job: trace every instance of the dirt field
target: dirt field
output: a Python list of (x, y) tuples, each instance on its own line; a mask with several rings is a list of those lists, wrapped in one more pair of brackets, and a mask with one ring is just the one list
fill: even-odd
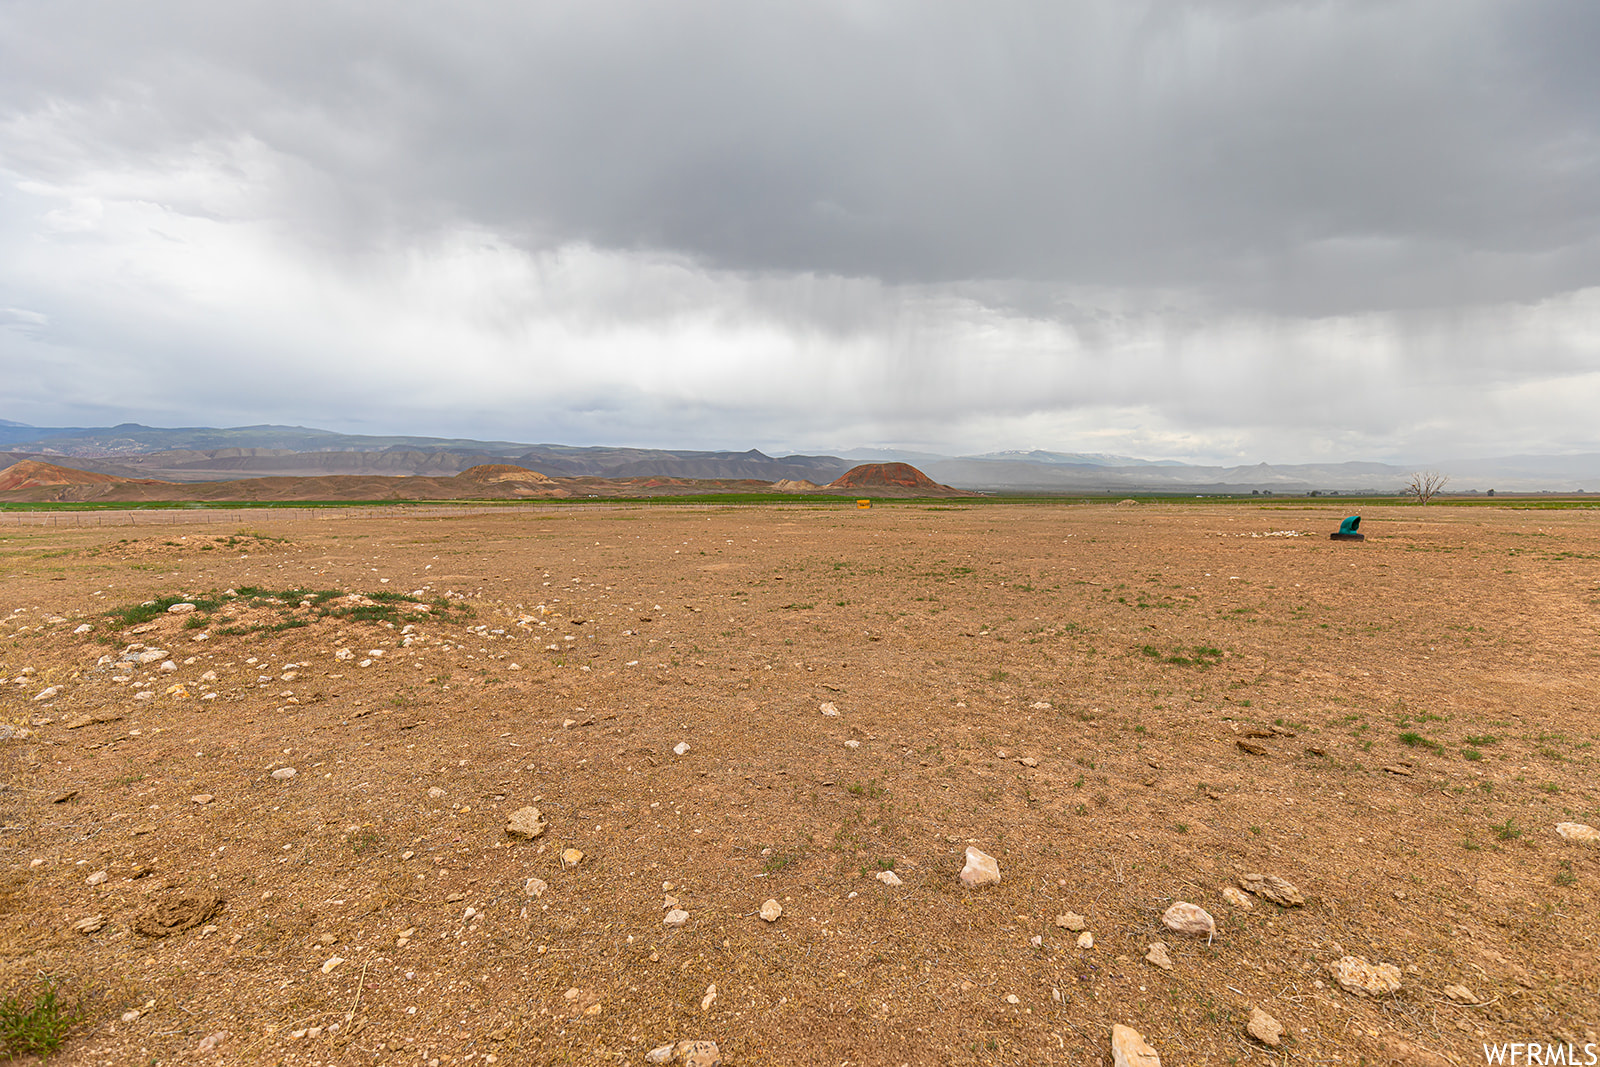
[[(1329, 542), (1343, 511), (1279, 506), (798, 503), (785, 507), (618, 506), (613, 510), (285, 522), (254, 530), (10, 528), (0, 532), (0, 785), (0, 994), (25, 993), (48, 974), (90, 1009), (55, 1064), (642, 1064), (649, 1050), (683, 1038), (717, 1041), (726, 1064), (1109, 1064), (1112, 1024), (1137, 1028), (1167, 1063), (1482, 1063), (1490, 1042), (1600, 1042), (1600, 847), (1563, 840), (1557, 823), (1600, 824), (1600, 512), (1398, 507), (1364, 512), (1365, 544)], [(1348, 955), (1399, 968), (1400, 991), (1371, 999), (1341, 989), (1328, 966)], [(1286, 878), (1306, 904), (1235, 906), (1221, 892), (1249, 872)], [(1161, 916), (1177, 900), (1215, 916), (1213, 940), (1172, 933)], [(1003, 882), (970, 890), (957, 880), (969, 844), (997, 858)], [(1276, 1050), (1244, 1033), (1254, 1006), (1285, 1027)], [(534, 840), (507, 834), (507, 816), (532, 805), (548, 824)], [(1144, 960), (1159, 939), (1173, 968)]]

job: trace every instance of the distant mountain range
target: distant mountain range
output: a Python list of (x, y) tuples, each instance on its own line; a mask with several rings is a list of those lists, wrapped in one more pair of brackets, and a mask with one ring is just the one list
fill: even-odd
[(1210, 466), (1111, 455), (1041, 451), (1006, 451), (958, 457), (887, 449), (860, 449), (845, 454), (768, 456), (759, 451), (702, 451), (543, 444), (426, 437), (353, 435), (299, 427), (276, 426), (160, 428), (131, 424), (100, 428), (36, 427), (0, 419), (0, 465), (38, 457), (60, 466), (133, 478), (199, 482), (258, 477), (353, 476), (449, 477), (483, 464), (513, 464), (556, 477), (725, 479), (829, 483), (860, 462), (913, 464), (937, 483), (986, 492), (1074, 493), (1111, 492), (1221, 493), (1396, 492), (1420, 469), (1437, 470), (1451, 477), (1448, 491), (1600, 492), (1600, 454), (1501, 457), (1492, 459), (1444, 460), (1415, 468), (1368, 462)]

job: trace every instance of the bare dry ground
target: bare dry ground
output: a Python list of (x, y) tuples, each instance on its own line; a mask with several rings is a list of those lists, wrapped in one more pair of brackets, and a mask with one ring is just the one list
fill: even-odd
[[(1600, 824), (1600, 512), (1476, 508), (1370, 509), (1364, 545), (1329, 542), (1342, 511), (1279, 506), (900, 503), (867, 509), (811, 500), (770, 507), (637, 506), (420, 519), (395, 516), (290, 522), (228, 536), (182, 528), (18, 529), (0, 533), (0, 747), (0, 994), (57, 975), (91, 1014), (53, 1063), (640, 1064), (650, 1048), (685, 1037), (718, 1041), (726, 1064), (1108, 1064), (1111, 1025), (1138, 1028), (1167, 1062), (1482, 1063), (1484, 1042), (1595, 1042), (1600, 1022), (1600, 849), (1561, 840), (1556, 823)], [(1363, 999), (1335, 985), (1327, 965), (1349, 954), (1401, 969), (1398, 994)], [(1291, 881), (1306, 905), (1235, 907), (1220, 891), (1255, 871)], [(1161, 913), (1180, 899), (1205, 907), (1220, 927), (1210, 943), (1164, 930)], [(956, 880), (969, 843), (997, 857), (1004, 881), (974, 891)], [(532, 804), (549, 823), (533, 841), (507, 835), (507, 815)], [(1277, 1050), (1243, 1033), (1257, 1005), (1286, 1027)], [(1167, 943), (1171, 971), (1144, 961), (1153, 940)], [(1057, 920), (1081, 913), (1093, 947)], [(756, 914), (769, 897), (784, 909), (770, 925)], [(688, 922), (664, 925), (671, 897)]]

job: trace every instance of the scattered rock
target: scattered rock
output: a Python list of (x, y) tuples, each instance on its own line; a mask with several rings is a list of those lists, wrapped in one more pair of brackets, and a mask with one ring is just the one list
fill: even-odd
[(823, 716), (830, 717), (835, 717), (840, 714), (836, 706), (831, 702), (820, 704), (820, 711)]
[(1160, 1067), (1160, 1058), (1139, 1032), (1120, 1024), (1113, 1024), (1111, 1041), (1114, 1067)]
[(584, 858), (585, 853), (578, 849), (574, 848), (566, 848), (561, 854), (561, 860), (563, 867), (575, 867), (581, 863)]
[(706, 992), (701, 1001), (701, 1011), (708, 1011), (717, 998), (717, 988), (714, 982), (708, 985)]
[(1414, 776), (1414, 771), (1409, 765), (1403, 764), (1392, 764), (1382, 766), (1382, 771), (1400, 776)]
[(427, 794), (430, 799), (438, 799), (442, 798), (446, 795), (446, 791), (442, 787), (433, 786), (428, 789)]
[(298, 772), (292, 767), (282, 767), (271, 772), (271, 777), (278, 780), (286, 781), (295, 777)]
[(1600, 844), (1600, 830), (1585, 824), (1569, 822), (1564, 822), (1556, 825), (1556, 832), (1563, 840), (1580, 843), (1591, 844)]
[(759, 912), (760, 918), (769, 923), (776, 921), (782, 915), (782, 906), (774, 899), (768, 899), (762, 905)]
[(89, 875), (86, 879), (86, 884), (93, 886), (97, 886), (105, 883), (109, 877), (108, 871), (104, 870), (99, 870)]
[(1302, 894), (1293, 884), (1276, 876), (1257, 873), (1247, 873), (1240, 876), (1239, 883), (1243, 889), (1285, 907), (1303, 906), (1305, 902)]
[(1234, 906), (1246, 910), (1253, 909), (1253, 902), (1250, 897), (1238, 888), (1230, 885), (1223, 888), (1221, 894), (1225, 900)]
[(1086, 926), (1086, 920), (1084, 916), (1070, 911), (1055, 917), (1055, 926), (1076, 932), (1084, 930)]
[(104, 915), (96, 914), (79, 920), (71, 925), (75, 932), (85, 935), (99, 931), (105, 926), (106, 922)]
[(1173, 970), (1174, 966), (1169, 956), (1164, 942), (1157, 941), (1150, 944), (1144, 958), (1148, 962), (1164, 970)]
[(1187, 935), (1213, 937), (1217, 929), (1214, 918), (1202, 908), (1194, 904), (1180, 901), (1175, 903), (1166, 910), (1162, 917), (1163, 924), (1175, 932)]
[(334, 956), (324, 962), (321, 967), (321, 971), (324, 975), (330, 973), (345, 961), (345, 958)]
[(505, 832), (509, 835), (531, 839), (541, 836), (545, 831), (548, 824), (539, 809), (531, 806), (525, 806), (511, 813), (508, 818)]
[(32, 698), (34, 702), (53, 698), (60, 693), (60, 686), (50, 686), (40, 691)]
[(1023, 766), (1029, 768), (1036, 768), (1038, 765), (1038, 759), (1031, 757), (1021, 757), (1018, 762)]
[(1329, 972), (1342, 988), (1357, 995), (1377, 997), (1397, 992), (1401, 987), (1401, 970), (1393, 965), (1384, 963), (1371, 964), (1363, 957), (1345, 956), (1328, 966)]
[(191, 802), (201, 805), (206, 805), (212, 803), (215, 798), (212, 794), (203, 793), (191, 796)]
[(849, 739), (843, 742), (845, 747), (854, 750), (860, 748), (861, 744), (859, 741), (853, 739)]
[(895, 887), (901, 886), (904, 882), (891, 870), (877, 872), (876, 879), (888, 886)]
[(688, 753), (691, 749), (687, 742), (681, 742), (672, 749), (673, 753), (678, 756), (682, 756)]
[(1276, 1019), (1257, 1006), (1253, 1006), (1245, 1031), (1252, 1037), (1270, 1047), (1278, 1047), (1284, 1028)]
[(653, 1049), (646, 1054), (645, 1059), (646, 1063), (656, 1065), (669, 1063), (676, 1057), (676, 1044), (667, 1044)]
[(681, 908), (674, 908), (666, 913), (663, 920), (665, 925), (673, 927), (681, 927), (686, 924), (689, 918), (689, 913)]
[(1478, 998), (1467, 986), (1456, 984), (1444, 986), (1443, 991), (1447, 998), (1457, 1003), (1466, 1004), (1478, 1003)]
[(195, 1050), (196, 1055), (207, 1055), (215, 1051), (225, 1043), (231, 1035), (229, 1031), (218, 1031), (202, 1039)]
[(170, 605), (166, 610), (169, 614), (187, 614), (195, 611), (197, 606), (193, 603), (181, 602)]
[(1085, 950), (1090, 949), (1094, 946), (1094, 938), (1091, 932), (1085, 931), (1080, 933), (1076, 941), (1077, 948)]
[(138, 914), (133, 921), (133, 927), (136, 932), (149, 937), (165, 937), (203, 924), (220, 910), (223, 900), (217, 893), (204, 890), (180, 890), (168, 891)]
[(960, 874), (960, 879), (964, 885), (973, 888), (1001, 882), (1001, 877), (996, 859), (974, 847), (966, 848), (966, 863)]
[(683, 1067), (718, 1067), (722, 1062), (717, 1044), (713, 1041), (698, 1040), (696, 1041), (680, 1041), (676, 1047), (675, 1054)]
[(1268, 756), (1271, 752), (1266, 747), (1251, 741), (1239, 740), (1236, 743), (1236, 747), (1247, 754), (1258, 756)]
[(536, 877), (532, 877), (526, 880), (524, 888), (525, 893), (536, 898), (541, 897), (548, 888), (548, 884), (542, 880)]

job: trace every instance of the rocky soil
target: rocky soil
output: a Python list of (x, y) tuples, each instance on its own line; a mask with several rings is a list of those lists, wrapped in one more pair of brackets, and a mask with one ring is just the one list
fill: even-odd
[(429, 518), (307, 518), (224, 535), (176, 527), (0, 530), (0, 996), (27, 992), (52, 975), (89, 1015), (53, 1063), (966, 1064), (1281, 1062), (1483, 1063), (1483, 1043), (1600, 1041), (1600, 847), (1583, 830), (1600, 824), (1600, 512), (1482, 508), (1379, 508), (1363, 515), (1364, 545), (1329, 542), (1342, 512), (1281, 506), (842, 503), (807, 499), (781, 507), (640, 507)]

